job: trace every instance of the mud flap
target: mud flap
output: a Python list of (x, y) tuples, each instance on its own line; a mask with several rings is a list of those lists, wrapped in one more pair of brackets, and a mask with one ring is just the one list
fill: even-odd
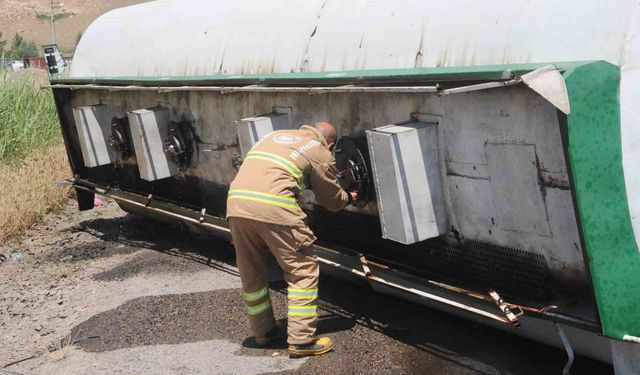
[(75, 188), (76, 197), (80, 211), (85, 211), (93, 209), (94, 207), (95, 194), (83, 190)]

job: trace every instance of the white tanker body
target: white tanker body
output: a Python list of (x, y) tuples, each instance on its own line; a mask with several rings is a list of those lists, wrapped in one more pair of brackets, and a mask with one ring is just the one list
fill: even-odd
[[(99, 18), (87, 29), (77, 48), (69, 76), (52, 82), (82, 208), (88, 208), (92, 193), (112, 195), (129, 211), (176, 220), (218, 233), (225, 233), (224, 208), (228, 185), (234, 175), (233, 160), (247, 141), (239, 127), (258, 128), (262, 123), (248, 119), (260, 115), (274, 129), (325, 119), (338, 125), (340, 134), (354, 138), (374, 178), (368, 206), (332, 216), (318, 209), (304, 193), (299, 199), (322, 243), (317, 252), (326, 264), (355, 272), (378, 287), (547, 342), (541, 332), (559, 322), (577, 352), (611, 362), (608, 346), (611, 342), (617, 373), (638, 371), (640, 287), (640, 195), (640, 137), (638, 97), (640, 93), (640, 4), (635, 1), (430, 1), (245, 1), (162, 0), (116, 10)], [(414, 227), (419, 241), (395, 241), (384, 222), (385, 180), (372, 155), (371, 142), (382, 126), (410, 121), (417, 130), (433, 125), (435, 139), (424, 148), (435, 150), (437, 157), (423, 165), (430, 186), (429, 209), (453, 231), (425, 240)], [(488, 288), (504, 294), (508, 307), (526, 312), (515, 320), (492, 303)], [(136, 127), (145, 127), (145, 116), (154, 116), (158, 138), (135, 141)], [(165, 151), (167, 162), (161, 166), (145, 158), (144, 141)], [(345, 233), (342, 241), (325, 234), (345, 223), (363, 228), (363, 235)], [(409, 182), (407, 195), (399, 198), (405, 205), (425, 190)], [(396, 270), (364, 264), (353, 253), (396, 266)], [(80, 120), (84, 107), (96, 114), (93, 122)], [(167, 176), (145, 173), (146, 164), (165, 172)], [(456, 273), (459, 268), (476, 272), (476, 279)], [(469, 289), (482, 294), (481, 298), (470, 297)], [(168, 149), (177, 144), (181, 147), (177, 155)], [(379, 238), (369, 239), (375, 226)]]

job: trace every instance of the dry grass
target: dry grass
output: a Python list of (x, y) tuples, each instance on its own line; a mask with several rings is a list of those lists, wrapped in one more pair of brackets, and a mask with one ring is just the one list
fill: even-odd
[(69, 197), (70, 188), (59, 186), (58, 182), (70, 177), (71, 173), (69, 168), (65, 149), (62, 143), (42, 150), (34, 151), (33, 155), (19, 162), (0, 166), (0, 242), (22, 233), (40, 219), (47, 213), (56, 208)]
[(37, 71), (27, 71), (16, 73), (0, 71), (0, 241), (4, 241), (11, 237), (21, 234), (47, 213), (61, 204), (69, 196), (69, 189), (62, 187), (57, 183), (70, 176), (65, 149), (63, 145), (52, 93), (38, 88), (46, 79), (46, 73)]
[(55, 343), (55, 348), (51, 353), (49, 357), (50, 361), (54, 362), (58, 362), (66, 358), (68, 353), (72, 347), (77, 341), (80, 331), (78, 331), (72, 336), (71, 332), (64, 338), (58, 342)]

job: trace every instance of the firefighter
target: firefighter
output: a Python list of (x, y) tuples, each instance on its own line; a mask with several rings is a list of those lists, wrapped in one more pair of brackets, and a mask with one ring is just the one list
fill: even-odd
[[(357, 199), (357, 192), (348, 193), (341, 188), (336, 178), (335, 161), (331, 153), (336, 141), (336, 132), (333, 126), (325, 121), (311, 126), (305, 125), (297, 130), (274, 131), (256, 144), (246, 155), (238, 173), (230, 187), (227, 204), (227, 212), (232, 238), (236, 251), (238, 268), (241, 276), (243, 295), (251, 330), (257, 345), (265, 346), (287, 335), (289, 357), (300, 357), (324, 354), (333, 349), (333, 343), (328, 337), (316, 338), (315, 334), (318, 312), (317, 306), (319, 267), (312, 244), (317, 239), (306, 223), (306, 215), (299, 206), (297, 200), (298, 193), (304, 189), (311, 189), (314, 193), (316, 202), (331, 211), (338, 211)], [(287, 332), (281, 327), (276, 325), (268, 288), (268, 255), (270, 251), (284, 272), (285, 279), (288, 284), (288, 309)]]

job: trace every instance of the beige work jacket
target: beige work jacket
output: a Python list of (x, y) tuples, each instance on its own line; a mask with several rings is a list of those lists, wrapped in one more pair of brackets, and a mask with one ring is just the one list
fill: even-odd
[(348, 194), (339, 186), (336, 176), (335, 161), (324, 138), (315, 128), (306, 125), (297, 130), (284, 130), (272, 132), (254, 146), (246, 156), (236, 177), (231, 184), (227, 202), (227, 217), (240, 217), (270, 223), (291, 226), (305, 226), (306, 215), (298, 205), (298, 193), (304, 189), (311, 189), (315, 194), (315, 202), (331, 211), (339, 211), (348, 204)]

